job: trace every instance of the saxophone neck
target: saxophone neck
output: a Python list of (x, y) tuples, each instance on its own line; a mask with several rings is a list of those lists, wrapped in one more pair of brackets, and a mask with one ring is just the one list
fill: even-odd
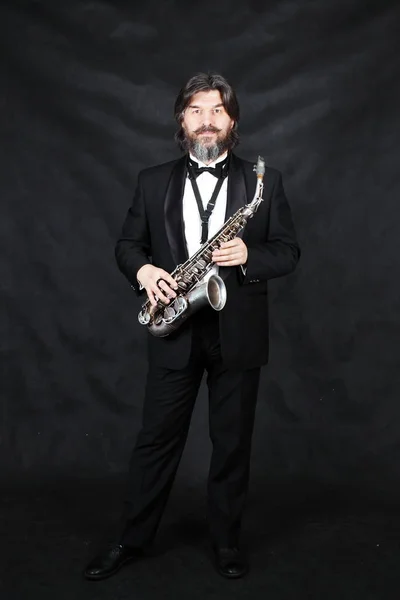
[(259, 156), (256, 164), (253, 169), (256, 173), (257, 178), (257, 182), (255, 192), (253, 199), (246, 207), (253, 213), (256, 211), (263, 200), (263, 192), (264, 186), (263, 182), (265, 171), (265, 161), (263, 157)]
[(263, 200), (263, 188), (264, 188), (262, 179), (258, 178), (257, 181), (257, 185), (256, 190), (254, 196), (252, 200), (249, 204), (247, 204), (245, 208), (249, 210), (252, 214), (257, 211), (260, 205)]

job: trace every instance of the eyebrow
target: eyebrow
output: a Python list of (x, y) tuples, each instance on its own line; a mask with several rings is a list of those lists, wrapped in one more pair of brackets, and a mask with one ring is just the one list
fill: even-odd
[[(192, 108), (202, 108), (198, 105), (191, 104), (187, 107)], [(211, 106), (213, 107), (211, 108), (216, 108), (225, 106), (222, 104), (224, 103), (220, 103), (216, 105)]]

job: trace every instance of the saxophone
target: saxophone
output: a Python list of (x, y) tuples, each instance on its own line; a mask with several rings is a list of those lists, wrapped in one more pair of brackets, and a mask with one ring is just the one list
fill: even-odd
[(138, 315), (139, 323), (147, 326), (150, 333), (157, 337), (166, 337), (177, 329), (195, 312), (208, 304), (216, 311), (222, 310), (225, 305), (227, 296), (226, 287), (222, 278), (214, 274), (209, 277), (207, 281), (202, 281), (213, 266), (212, 255), (213, 251), (219, 248), (221, 243), (232, 240), (245, 226), (249, 218), (253, 217), (263, 199), (263, 181), (265, 170), (265, 161), (260, 155), (254, 169), (257, 177), (256, 190), (252, 201), (242, 207), (226, 221), (219, 231), (209, 240), (202, 245), (197, 252), (184, 263), (177, 266), (171, 274), (178, 286), (176, 298), (167, 305), (158, 300), (157, 306), (152, 306), (149, 300), (144, 303)]

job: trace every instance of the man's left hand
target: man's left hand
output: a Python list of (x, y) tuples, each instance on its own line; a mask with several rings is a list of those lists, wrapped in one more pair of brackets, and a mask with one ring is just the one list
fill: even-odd
[(235, 238), (221, 244), (220, 249), (214, 251), (212, 255), (212, 259), (215, 264), (219, 266), (228, 267), (232, 266), (243, 265), (247, 262), (248, 254), (247, 246), (246, 245), (241, 238)]

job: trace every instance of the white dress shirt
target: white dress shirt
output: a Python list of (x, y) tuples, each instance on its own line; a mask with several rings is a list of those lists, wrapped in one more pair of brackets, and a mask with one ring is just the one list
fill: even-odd
[[(201, 219), (190, 179), (187, 175), (185, 185), (183, 199), (183, 212), (184, 232), (186, 245), (189, 258), (201, 247), (201, 234), (202, 232)], [(215, 205), (208, 222), (208, 239), (214, 236), (223, 225), (225, 221), (225, 216), (227, 201), (227, 187), (228, 177), (225, 177), (216, 201)], [(204, 210), (205, 210), (212, 195), (218, 180), (214, 175), (208, 172), (203, 172), (196, 179)], [(190, 154), (190, 158), (201, 167), (207, 166), (211, 168), (226, 158), (227, 154), (226, 152), (208, 166), (200, 161)], [(212, 274), (218, 273), (218, 267), (214, 266), (209, 272), (205, 278), (206, 281)]]

